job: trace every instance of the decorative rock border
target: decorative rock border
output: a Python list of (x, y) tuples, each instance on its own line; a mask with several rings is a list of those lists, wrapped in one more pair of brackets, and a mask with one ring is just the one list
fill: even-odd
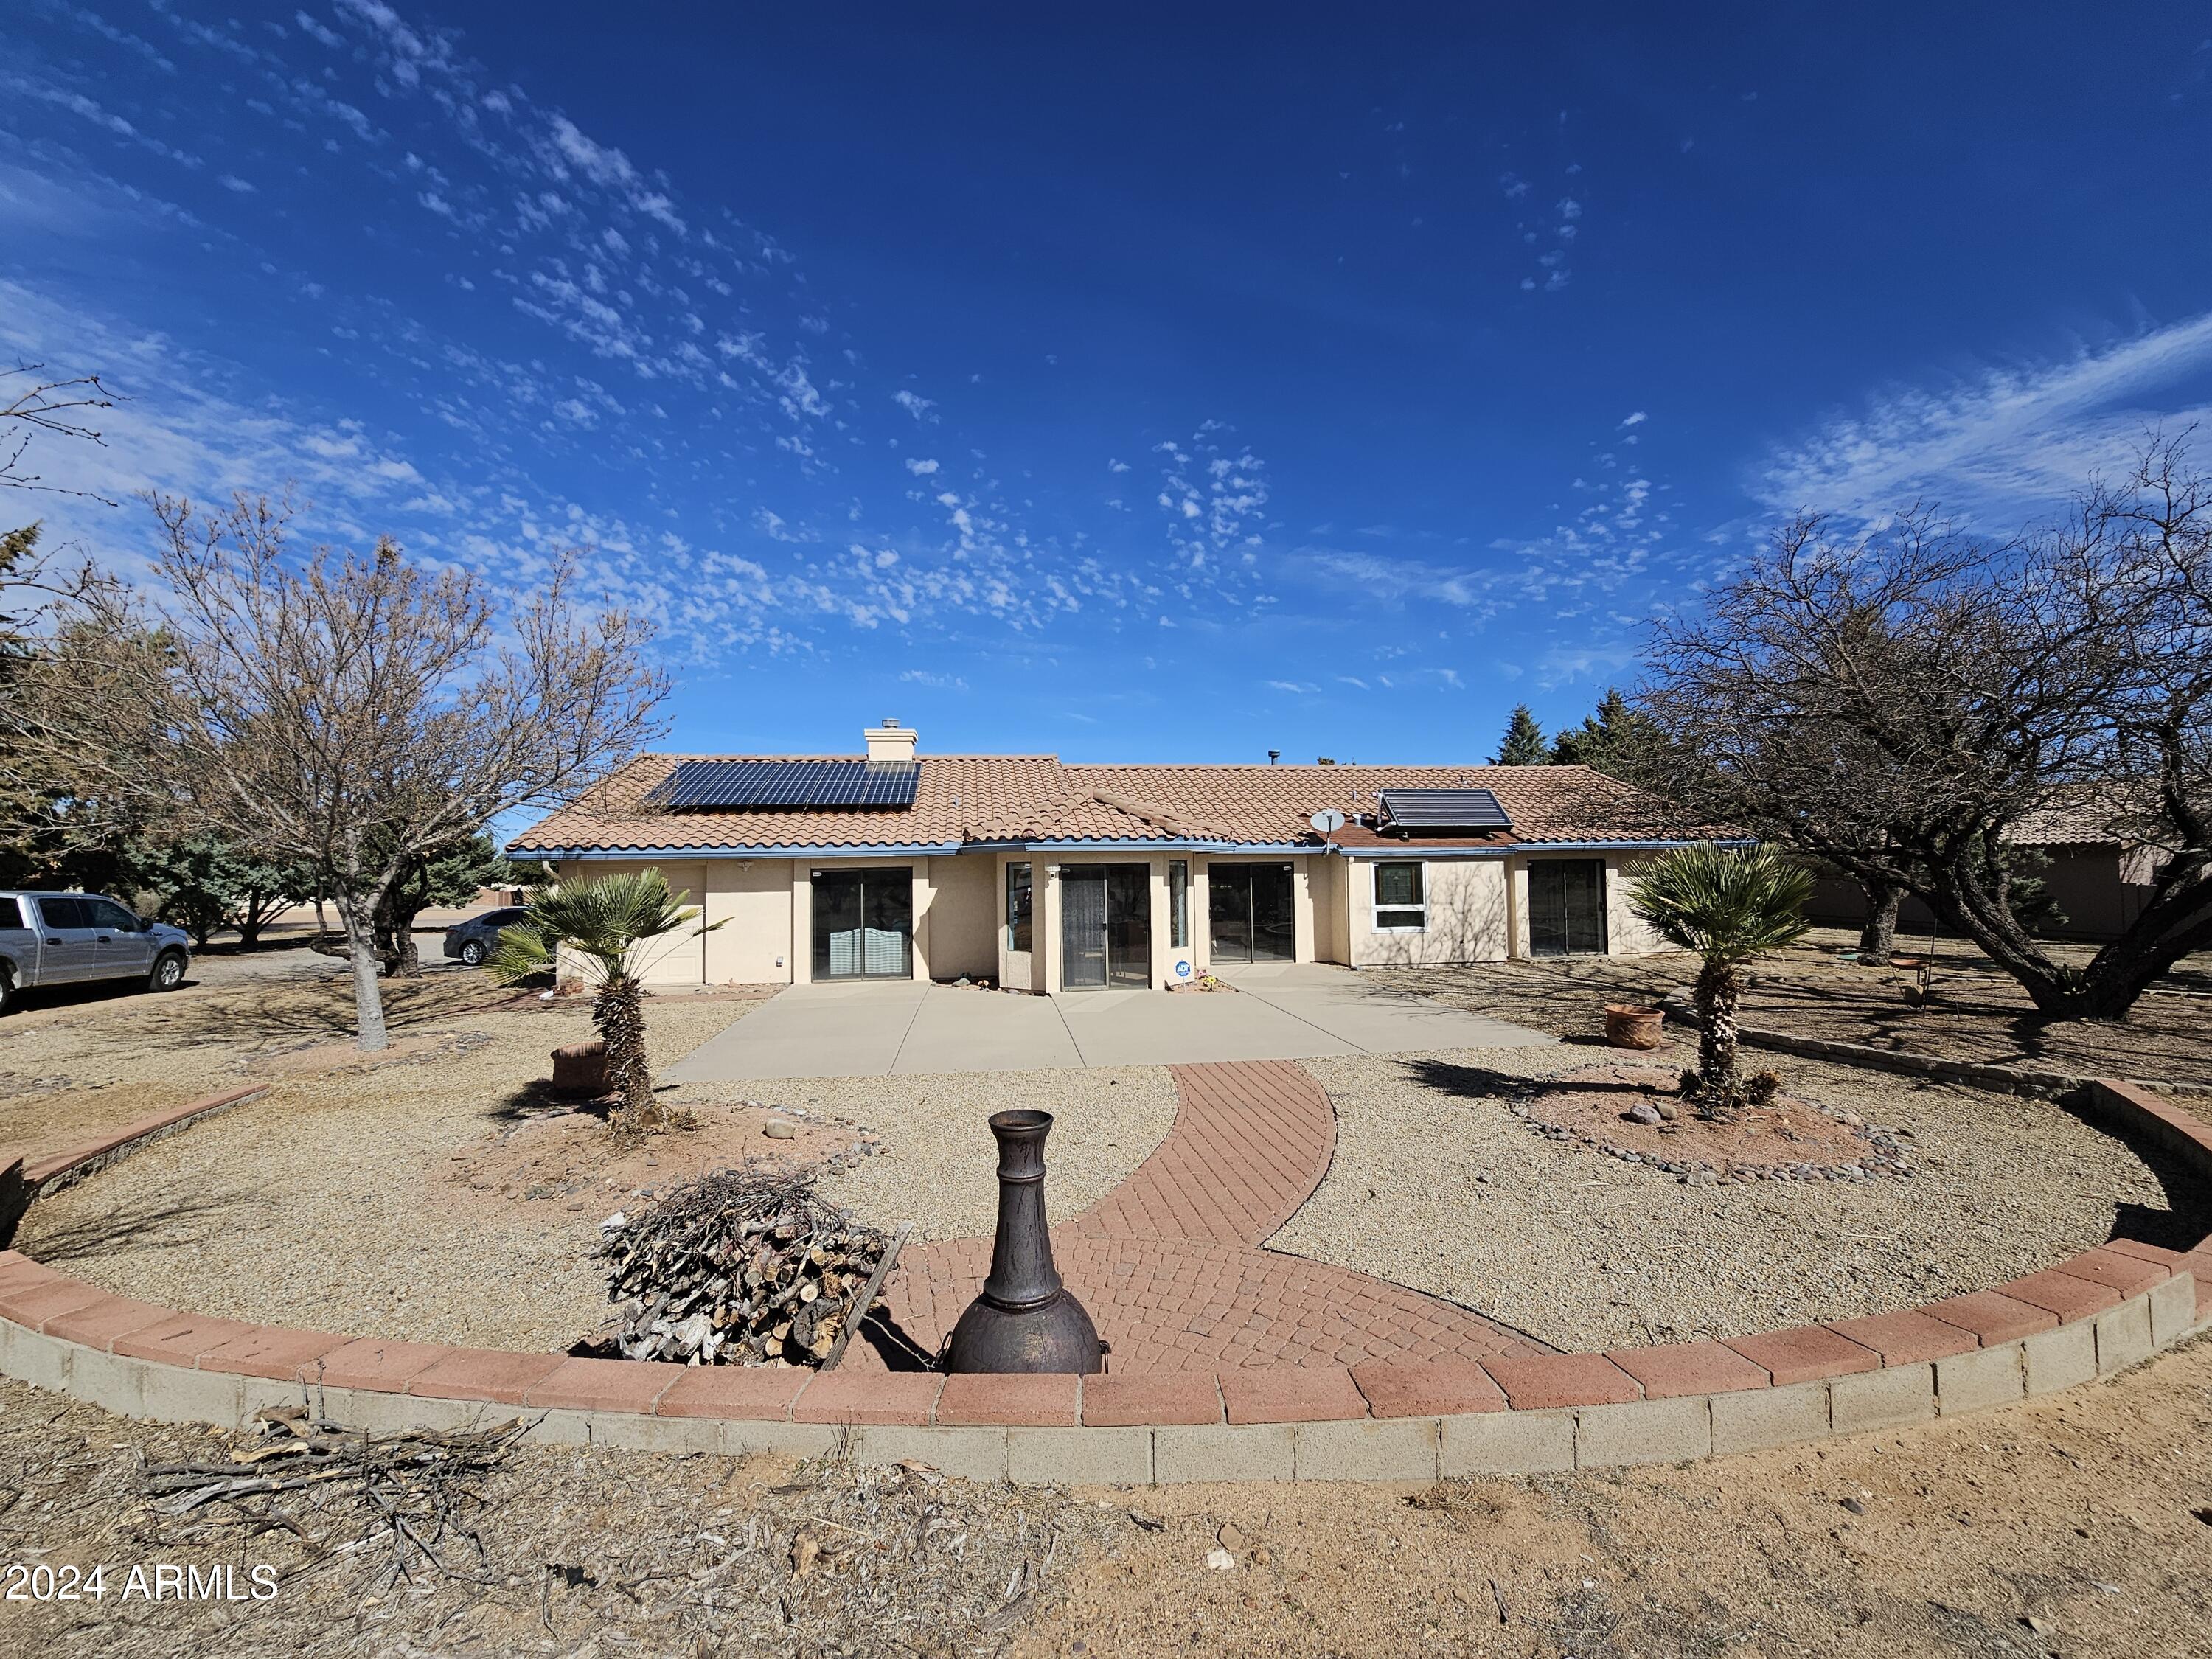
[[(108, 1294), (10, 1251), (0, 1252), (0, 1372), (136, 1417), (240, 1426), (265, 1405), (301, 1402), (365, 1428), (462, 1425), (493, 1413), (532, 1413), (531, 1436), (544, 1441), (679, 1452), (846, 1453), (877, 1462), (915, 1458), (969, 1478), (1136, 1484), (1216, 1480), (1423, 1480), (1670, 1462), (1861, 1433), (2014, 1403), (2125, 1370), (2212, 1323), (2212, 1238), (2185, 1253), (2119, 1240), (1997, 1287), (1899, 1312), (1733, 1339), (1590, 1353), (1074, 1377), (724, 1370), (462, 1348), (276, 1328), (186, 1314)], [(2084, 1104), (2118, 1128), (2155, 1139), (2200, 1176), (2212, 1177), (2212, 1128), (2138, 1087), (2097, 1083)]]
[(1868, 1153), (1850, 1164), (1763, 1164), (1732, 1159), (1725, 1166), (1699, 1157), (1667, 1157), (1620, 1146), (1588, 1132), (1551, 1121), (1538, 1112), (1535, 1105), (1559, 1083), (1580, 1075), (1571, 1072), (1558, 1078), (1534, 1080), (1521, 1088), (1506, 1109), (1543, 1139), (1577, 1146), (1628, 1164), (1674, 1176), (1680, 1183), (1696, 1186), (1753, 1183), (1762, 1181), (1803, 1182), (1871, 1181), (1885, 1175), (1907, 1178), (1911, 1174), (1903, 1147), (1889, 1131), (1867, 1123), (1855, 1114), (1839, 1114), (1818, 1103), (1794, 1097), (1798, 1106), (1832, 1120), (1869, 1146)]

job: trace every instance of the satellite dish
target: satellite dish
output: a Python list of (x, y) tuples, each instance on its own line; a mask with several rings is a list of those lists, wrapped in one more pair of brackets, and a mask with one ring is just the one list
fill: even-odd
[(1313, 829), (1325, 836), (1331, 834), (1345, 826), (1347, 821), (1345, 813), (1331, 809), (1324, 809), (1310, 814), (1309, 823)]

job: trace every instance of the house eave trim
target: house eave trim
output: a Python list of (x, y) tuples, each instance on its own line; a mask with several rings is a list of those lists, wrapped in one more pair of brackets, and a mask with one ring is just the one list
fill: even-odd
[(1318, 845), (1290, 843), (1245, 843), (1190, 838), (1146, 840), (1100, 838), (1089, 840), (994, 840), (968, 842), (968, 850), (980, 851), (1063, 852), (1110, 852), (1119, 849), (1133, 853), (1174, 852), (1238, 855), (1248, 854), (1274, 856), (1317, 854), (1322, 850)]
[[(1387, 847), (1333, 848), (1334, 851), (1347, 858), (1402, 861), (1421, 859), (1492, 859), (1529, 854), (1602, 853), (1666, 850), (1693, 843), (1680, 839), (1595, 842), (1522, 842), (1496, 847), (1426, 847), (1417, 842)], [(1723, 839), (1716, 844), (1726, 847), (1744, 847), (1757, 844), (1748, 838)]]
[(565, 861), (605, 860), (736, 859), (745, 860), (786, 858), (815, 859), (949, 856), (963, 850), (960, 842), (873, 844), (673, 847), (626, 848), (540, 848), (508, 845), (508, 857)]

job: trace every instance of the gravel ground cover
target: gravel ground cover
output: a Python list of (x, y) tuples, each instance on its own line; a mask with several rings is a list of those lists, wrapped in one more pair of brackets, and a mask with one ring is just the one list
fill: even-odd
[[(337, 965), (303, 950), (259, 953), (248, 959), (272, 970), (161, 995), (114, 994), (100, 986), (62, 988), (51, 1003), (0, 1016), (0, 1164), (28, 1152), (54, 1152), (171, 1106), (282, 1072), (324, 1070), (352, 1063), (350, 989)], [(449, 1030), (453, 1018), (501, 999), (478, 975), (442, 971), (386, 986), (386, 1014), (396, 1047), (407, 1048), (421, 1032)]]
[[(2018, 986), (1969, 945), (1945, 939), (1936, 946), (1933, 994), (1924, 1004), (1916, 1000), (1917, 975), (1908, 971), (1866, 969), (1837, 960), (1836, 951), (1856, 947), (1856, 933), (1816, 928), (1802, 944), (1763, 959), (1753, 970), (1742, 1018), (1801, 1036), (1864, 1043), (1976, 1061), (2031, 1065), (2086, 1074), (2151, 1078), (2212, 1091), (2212, 952), (2187, 958), (2141, 1000), (2127, 1022), (2043, 1022)], [(1390, 988), (1431, 995), (1449, 1006), (1569, 1036), (1596, 1035), (1608, 1001), (1652, 1002), (1694, 977), (1694, 963), (1685, 956), (1658, 955), (1440, 968), (1365, 969)], [(2061, 960), (2087, 961), (2094, 946), (2060, 941), (2046, 945)], [(1926, 940), (1899, 939), (1899, 951), (1926, 953)]]
[(758, 1098), (836, 1115), (880, 1132), (890, 1151), (824, 1182), (823, 1195), (884, 1225), (912, 1220), (916, 1240), (988, 1237), (996, 1222), (996, 1152), (987, 1119), (1001, 1109), (1030, 1109), (1051, 1111), (1055, 1121), (1047, 1144), (1047, 1201), (1054, 1222), (1073, 1217), (1105, 1196), (1151, 1154), (1173, 1125), (1176, 1091), (1165, 1067), (1127, 1067), (829, 1079), (807, 1079), (769, 1085), (694, 1084), (671, 1091), (674, 1099), (726, 1097), (732, 1089), (776, 1090)]
[(1910, 1133), (1911, 1176), (1852, 1183), (1765, 1183), (1709, 1188), (1546, 1139), (1506, 1110), (1506, 1101), (1532, 1080), (1589, 1063), (1588, 1051), (1565, 1065), (1556, 1051), (1522, 1049), (1307, 1060), (1339, 1114), (1336, 1158), (1322, 1186), (1269, 1247), (1391, 1279), (1474, 1308), (1566, 1350), (1693, 1340), (1894, 1310), (1998, 1283), (2106, 1240), (2119, 1218), (2135, 1236), (2175, 1243), (2192, 1218), (2173, 1217), (2159, 1177), (2128, 1148), (2052, 1104), (1794, 1060), (1780, 1066), (1790, 1091)]
[[(983, 1120), (1006, 1106), (1044, 1106), (1060, 1120), (1051, 1145), (1053, 1214), (1070, 1216), (1119, 1184), (1164, 1137), (1174, 1117), (1173, 1081), (1164, 1069), (801, 1081), (770, 1086), (690, 1085), (666, 1097), (694, 1109), (700, 1127), (619, 1146), (596, 1121), (569, 1112), (543, 1115), (549, 1051), (590, 1035), (585, 1000), (543, 1006), (490, 999), (477, 976), (451, 975), (393, 988), (395, 1053), (368, 1066), (329, 1031), (339, 985), (237, 994), (212, 1021), (167, 1002), (35, 1034), (74, 1079), (160, 1080), (181, 1099), (251, 1078), (271, 1080), (270, 1092), (39, 1204), (23, 1223), (20, 1248), (117, 1292), (192, 1311), (365, 1334), (543, 1351), (567, 1346), (599, 1327), (606, 1311), (597, 1222), (642, 1194), (709, 1166), (796, 1150), (812, 1158), (854, 1145), (862, 1124), (878, 1131), (884, 1152), (824, 1182), (824, 1195), (884, 1226), (913, 1219), (921, 1238), (986, 1234), (995, 1218), (994, 1147)], [(666, 1064), (742, 1016), (757, 996), (656, 996), (648, 1004), (647, 1034), (655, 1064)], [(806, 1127), (793, 1142), (763, 1139), (764, 1119), (785, 1107)], [(22, 1110), (42, 1145), (83, 1138), (82, 1123), (62, 1135)]]

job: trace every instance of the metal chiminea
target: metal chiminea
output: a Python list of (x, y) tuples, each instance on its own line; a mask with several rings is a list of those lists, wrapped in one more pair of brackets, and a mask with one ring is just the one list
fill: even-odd
[(1095, 1373), (1102, 1369), (1102, 1346), (1094, 1322), (1075, 1297), (1065, 1288), (1054, 1263), (1046, 1218), (1043, 1146), (1054, 1119), (1044, 1110), (1020, 1109), (994, 1114), (988, 1121), (999, 1146), (1000, 1204), (991, 1267), (980, 1296), (963, 1311), (951, 1334), (946, 1364), (952, 1372)]

